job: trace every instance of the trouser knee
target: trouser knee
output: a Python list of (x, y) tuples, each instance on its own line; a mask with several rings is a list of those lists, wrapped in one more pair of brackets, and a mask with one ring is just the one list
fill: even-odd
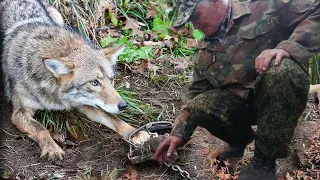
[(307, 74), (304, 72), (294, 60), (284, 58), (279, 65), (276, 66), (271, 63), (269, 69), (264, 73), (258, 77), (255, 86), (255, 92), (256, 100), (259, 104), (261, 97), (268, 98), (266, 97), (274, 98), (276, 97), (288, 99), (288, 100), (292, 99), (296, 99), (299, 101), (296, 103), (302, 103), (302, 104), (306, 103), (308, 91), (309, 91), (309, 82)]

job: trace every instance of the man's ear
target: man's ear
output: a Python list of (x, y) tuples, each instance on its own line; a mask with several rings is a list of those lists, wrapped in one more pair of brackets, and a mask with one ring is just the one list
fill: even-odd
[(125, 50), (125, 46), (121, 46), (117, 47), (112, 47), (101, 49), (101, 51), (105, 54), (107, 59), (110, 60), (112, 65), (116, 65), (117, 61), (118, 58), (121, 53)]
[(48, 70), (52, 72), (55, 76), (65, 75), (71, 73), (74, 69), (75, 67), (73, 62), (67, 62), (56, 59), (45, 59), (43, 60), (44, 64)]

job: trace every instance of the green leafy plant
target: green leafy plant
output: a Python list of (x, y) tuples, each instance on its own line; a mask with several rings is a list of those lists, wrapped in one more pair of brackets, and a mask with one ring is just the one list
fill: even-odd
[(200, 41), (204, 39), (205, 35), (204, 34), (201, 30), (195, 29), (197, 30), (193, 30), (193, 36), (196, 40)]
[(159, 18), (156, 18), (153, 20), (152, 27), (153, 25), (152, 29), (154, 32), (158, 32), (158, 37), (159, 39), (163, 39), (168, 33), (169, 22), (167, 21), (163, 21), (163, 20)]
[(106, 47), (110, 44), (118, 41), (119, 40), (110, 36), (107, 36), (103, 38), (100, 40), (100, 43), (101, 47)]
[(127, 43), (127, 47), (123, 53), (119, 56), (119, 62), (131, 63), (137, 60), (147, 60), (152, 58), (153, 57), (153, 53), (154, 49), (152, 47), (148, 46), (146, 46), (138, 47), (131, 44)]

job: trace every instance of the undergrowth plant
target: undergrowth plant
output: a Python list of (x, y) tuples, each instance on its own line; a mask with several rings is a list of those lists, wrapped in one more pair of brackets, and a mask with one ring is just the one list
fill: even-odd
[(310, 68), (309, 72), (310, 74), (310, 83), (313, 84), (319, 84), (320, 82), (320, 56), (319, 54), (314, 56), (309, 60)]

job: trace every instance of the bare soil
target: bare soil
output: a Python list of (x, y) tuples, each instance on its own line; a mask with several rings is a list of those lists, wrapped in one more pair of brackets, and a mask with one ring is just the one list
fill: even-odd
[[(31, 179), (35, 178), (42, 179), (183, 179), (180, 175), (171, 169), (164, 166), (160, 166), (154, 162), (148, 162), (137, 165), (133, 165), (128, 161), (127, 156), (129, 149), (128, 143), (122, 139), (119, 135), (104, 127), (97, 124), (87, 122), (86, 138), (80, 141), (75, 141), (70, 137), (66, 137), (69, 143), (61, 144), (66, 153), (64, 160), (49, 161), (46, 159), (40, 159), (40, 150), (37, 144), (21, 133), (10, 123), (11, 105), (4, 100), (3, 93), (1, 93), (0, 102), (1, 106), (0, 111), (1, 126), (0, 131), (0, 173), (3, 178), (26, 179)], [(179, 152), (180, 157), (178, 161), (182, 169), (187, 170), (191, 176), (200, 179), (237, 179), (237, 175), (242, 168), (249, 162), (253, 155), (254, 145), (253, 143), (248, 146), (246, 150), (245, 157), (238, 161), (229, 162), (221, 161), (216, 158), (226, 145), (224, 142), (212, 136), (209, 132), (202, 128), (198, 128), (194, 134), (194, 137)], [(166, 120), (173, 121), (180, 108), (182, 103), (181, 94), (183, 90), (183, 86), (179, 85), (175, 80), (169, 80), (163, 84), (152, 84), (142, 75), (138, 73), (133, 75), (125, 71), (120, 74), (121, 82), (128, 81), (138, 94), (140, 99), (147, 102), (153, 106), (157, 106), (162, 113), (162, 120)], [(304, 167), (297, 165), (311, 158), (304, 154), (312, 144), (310, 142), (315, 135), (319, 128), (320, 121), (318, 119), (313, 121), (300, 121), (296, 131), (293, 147), (294, 150), (292, 156), (278, 161), (278, 171), (279, 179), (290, 179), (287, 177), (297, 177), (295, 173), (299, 170), (303, 171), (305, 175), (309, 175), (315, 179), (319, 178), (319, 170), (316, 169), (307, 171)]]

